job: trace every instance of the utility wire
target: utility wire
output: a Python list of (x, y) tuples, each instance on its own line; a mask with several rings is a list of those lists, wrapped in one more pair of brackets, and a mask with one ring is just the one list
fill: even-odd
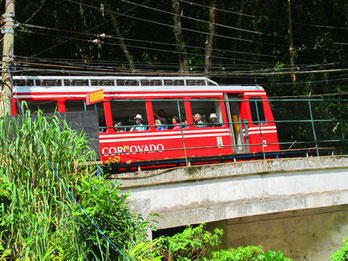
[[(128, 48), (132, 48), (150, 50), (164, 52), (168, 53), (183, 54), (185, 53), (190, 55), (204, 57), (204, 54), (200, 54), (187, 52), (178, 51), (166, 49), (162, 49), (143, 46), (133, 45), (127, 45)], [(66, 38), (68, 39), (64, 41), (73, 40), (87, 42), (91, 43), (109, 45), (116, 46), (120, 46), (123, 44), (114, 43), (110, 43), (98, 40), (89, 40), (78, 38), (59, 36), (62, 38)], [(242, 59), (233, 58), (216, 56), (209, 56), (212, 58), (224, 60), (237, 61), (246, 62), (250, 62), (262, 64), (262, 62), (255, 61)], [(53, 35), (52, 35), (44, 33), (35, 32), (23, 30), (18, 29), (20, 30), (16, 30), (27, 33), (39, 34), (39, 35), (55, 37), (57, 36)], [(36, 55), (38, 54), (34, 55), (32, 56), (38, 56)], [(52, 47), (53, 48), (57, 46)]]
[[(33, 55), (34, 56), (36, 56), (46, 52), (59, 46), (66, 43), (67, 42), (71, 40), (68, 40), (70, 39), (66, 40), (62, 42), (58, 43), (55, 45), (40, 52)], [(93, 30), (111, 21), (113, 19), (109, 19), (101, 23), (100, 24), (86, 30), (88, 32)], [(125, 13), (129, 12), (135, 9), (136, 8), (132, 8), (132, 9), (127, 10)], [(151, 0), (147, 0), (143, 3), (146, 3), (150, 1)]]
[[(117, 39), (118, 40), (122, 38), (111, 35), (101, 34), (97, 34), (84, 32), (80, 32), (62, 29), (46, 27), (44, 26), (40, 26), (29, 24), (19, 24), (21, 25), (28, 28), (32, 28), (48, 30), (55, 31), (70, 33), (78, 34), (82, 35), (82, 34), (90, 36), (92, 36), (100, 38)], [(213, 48), (213, 51), (229, 53), (247, 55), (265, 57), (275, 58), (278, 56), (272, 55), (259, 54), (255, 53), (238, 51), (232, 51), (230, 50)], [(182, 45), (162, 42), (139, 39), (128, 38), (122, 37), (123, 40), (130, 41), (145, 43), (163, 45), (178, 47)], [(185, 45), (186, 48), (200, 49), (205, 50), (205, 48), (203, 47), (189, 45)]]
[[(240, 12), (236, 12), (228, 10), (217, 8), (215, 9), (218, 11), (224, 12), (226, 13), (235, 14), (241, 16), (243, 16), (256, 19), (257, 18), (259, 17), (253, 15), (241, 13)], [(190, 4), (190, 5), (194, 5), (206, 8), (210, 8), (211, 7), (201, 4), (195, 3), (190, 1), (184, 0), (179, 0), (182, 2)]]
[[(66, 68), (71, 68), (80, 69), (82, 68), (87, 69), (89, 68), (104, 71), (109, 71), (122, 69), (126, 61), (113, 62), (107, 61), (87, 61), (76, 60), (48, 59), (24, 57), (17, 57), (18, 64), (23, 64), (44, 65), (49, 64), (49, 66), (66, 66)], [(230, 66), (224, 64), (223, 66), (219, 65), (215, 65), (210, 72), (221, 72), (223, 67), (223, 71), (229, 70), (233, 70), (238, 69), (238, 72), (243, 73), (252, 73), (256, 71), (265, 72), (276, 72), (289, 71), (292, 67), (284, 67), (280, 70), (276, 70), (272, 67), (268, 68), (264, 68), (264, 65), (251, 64), (249, 65), (237, 65), (233, 64)], [(139, 69), (154, 69), (165, 68), (163, 69), (175, 68), (175, 69), (179, 68), (179, 63), (158, 63), (150, 64), (138, 62), (136, 64)], [(323, 66), (329, 67), (334, 66), (340, 65), (344, 65), (346, 63), (328, 63), (328, 64), (306, 65), (308, 64), (298, 65), (296, 70), (306, 71), (310, 71), (315, 68), (319, 68)], [(196, 69), (203, 69), (206, 68), (202, 65), (192, 65)], [(252, 67), (262, 66), (260, 71)], [(244, 67), (250, 70), (239, 70)], [(56, 64), (52, 64), (53, 61)]]
[[(182, 30), (185, 31), (201, 34), (208, 35), (213, 35), (213, 36), (222, 38), (226, 39), (239, 41), (251, 43), (257, 43), (272, 46), (277, 46), (284, 47), (288, 48), (288, 45), (276, 44), (272, 44), (272, 43), (253, 40), (240, 38), (236, 37), (227, 36), (219, 34), (210, 34), (210, 33), (192, 29), (181, 27)], [(152, 20), (127, 15), (111, 11), (105, 10), (105, 12), (111, 13), (117, 15), (141, 21), (159, 25), (172, 28), (176, 28), (176, 26)], [(94, 9), (99, 10), (99, 8), (95, 6), (79, 2), (72, 0), (66, 0), (66, 1), (80, 5), (81, 5)]]
[(181, 16), (179, 17), (185, 18), (189, 20), (200, 22), (208, 24), (213, 24), (216, 26), (225, 28), (233, 30), (245, 32), (252, 33), (259, 35), (268, 35), (273, 36), (275, 35), (268, 34), (261, 32), (250, 30), (242, 28), (235, 27), (217, 23), (214, 23), (196, 18), (191, 17), (183, 15), (179, 15), (172, 12), (167, 11), (156, 8), (155, 8), (141, 4), (136, 3), (126, 0), (122, 0), (122, 2), (123, 2), (137, 6), (152, 10), (163, 13), (176, 16)]
[[(200, 34), (207, 35), (213, 35), (213, 36), (231, 40), (234, 40), (244, 42), (253, 43), (257, 43), (270, 46), (289, 47), (288, 45), (265, 42), (237, 37), (228, 36), (219, 34), (211, 34), (207, 32), (192, 29), (181, 27), (181, 30)], [(105, 12), (124, 17), (150, 23), (159, 25), (172, 28), (176, 28), (176, 26), (169, 24), (156, 21), (138, 17), (134, 16), (130, 16), (125, 14), (114, 12), (115, 11), (104, 10)], [(95, 6), (75, 1), (76, 0), (65, 0), (67, 1), (76, 4), (81, 5), (97, 10), (101, 9), (100, 8)], [(312, 50), (333, 50), (331, 49), (320, 49), (316, 48)], [(300, 48), (299, 46), (295, 46), (293, 47)]]
[[(340, 72), (344, 72), (348, 71), (348, 68), (341, 69), (337, 68), (335, 69), (328, 69), (316, 70), (300, 71), (290, 72), (292, 71), (274, 72), (265, 72), (264, 70), (244, 71), (236, 71), (232, 72), (222, 71), (216, 71), (208, 73), (202, 72), (186, 72), (182, 75), (199, 75), (222, 76), (258, 76), (281, 75), (287, 75), (292, 73), (299, 74), (308, 74), (327, 73)], [(63, 68), (78, 69), (85, 70), (86, 68), (75, 66), (58, 65), (52, 64), (40, 63), (22, 62), (18, 62), (19, 64), (30, 65), (44, 66), (53, 67)], [(144, 71), (138, 70), (134, 73), (140, 74), (145, 72), (155, 74), (162, 75), (169, 74), (169, 75), (174, 73), (151, 71)], [(110, 70), (104, 69), (94, 69), (94, 72), (100, 71), (101, 72), (110, 72)], [(121, 69), (116, 72), (132, 72), (131, 70)], [(93, 73), (92, 69), (90, 72)], [(44, 70), (46, 69), (41, 69)]]
[[(340, 27), (324, 25), (313, 24), (295, 23), (297, 22), (291, 24), (295, 25), (299, 25), (304, 26), (321, 28), (332, 29), (341, 29), (348, 30), (348, 27)], [(238, 12), (231, 11), (223, 9), (216, 8), (217, 11), (233, 14), (240, 15), (238, 16), (243, 16), (255, 19), (259, 19), (260, 17), (258, 16), (246, 14)], [(187, 4), (199, 6), (205, 8), (210, 8), (209, 6), (185, 0), (178, 0)], [(277, 23), (281, 22), (287, 24), (288, 24), (288, 22), (284, 20), (282, 20), (272, 19), (271, 21), (275, 23)]]

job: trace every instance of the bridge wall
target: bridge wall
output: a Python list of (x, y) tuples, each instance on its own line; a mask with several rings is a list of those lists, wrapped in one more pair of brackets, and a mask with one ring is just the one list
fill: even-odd
[(340, 206), (284, 212), (280, 213), (257, 216), (226, 220), (208, 224), (208, 229), (212, 230), (216, 227), (224, 229), (223, 244), (223, 248), (226, 249), (233, 247), (252, 245), (262, 245), (264, 249), (280, 250), (290, 257), (297, 261), (314, 260), (319, 261), (330, 260), (330, 258), (338, 249), (342, 247), (342, 239), (348, 235), (348, 205)]
[(281, 159), (241, 162), (194, 167), (190, 167), (131, 176), (118, 176), (123, 186), (123, 191), (131, 191), (131, 196), (129, 200), (132, 209), (146, 217), (153, 212), (163, 217), (159, 220), (158, 229), (208, 222), (297, 210), (336, 206), (348, 204), (348, 157), (314, 157), (309, 158)]

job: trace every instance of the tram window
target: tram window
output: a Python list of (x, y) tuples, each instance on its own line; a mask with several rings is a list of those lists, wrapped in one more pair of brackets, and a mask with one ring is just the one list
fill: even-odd
[(164, 85), (167, 86), (183, 86), (185, 85), (184, 80), (164, 80)]
[(162, 85), (162, 81), (160, 80), (141, 80), (141, 85), (144, 86), (160, 86)]
[(15, 86), (33, 86), (34, 84), (33, 80), (15, 80), (13, 81)]
[[(85, 105), (85, 101), (83, 100), (69, 100), (65, 102), (66, 107), (66, 111), (69, 112), (89, 111), (96, 111), (98, 112), (99, 122), (99, 126), (106, 126), (105, 115), (104, 110), (103, 103), (98, 103), (89, 105)], [(102, 130), (105, 131), (105, 129)]]
[(142, 118), (141, 124), (143, 124), (145, 131), (149, 128), (145, 125), (148, 125), (147, 114), (146, 110), (145, 103), (144, 101), (130, 101), (114, 100), (112, 101), (111, 102), (111, 106), (113, 121), (115, 125), (116, 123), (118, 127), (117, 130), (120, 131), (130, 131), (132, 127), (136, 125), (135, 119), (134, 119), (137, 114), (140, 114)]
[(64, 86), (89, 86), (89, 84), (88, 80), (80, 79), (75, 79), (71, 80), (65, 79), (64, 82)]
[(139, 81), (137, 80), (126, 79), (122, 80), (124, 79), (120, 80), (122, 79), (118, 79), (116, 80), (117, 86), (137, 86), (139, 85)]
[[(193, 116), (194, 119), (196, 114), (202, 115), (201, 116), (201, 121), (204, 123), (198, 124), (197, 118), (195, 123), (196, 127), (221, 127), (223, 126), (223, 122), (221, 106), (220, 101), (203, 99), (201, 100), (193, 100), (191, 101), (191, 105)], [(211, 116), (215, 116), (211, 114), (215, 114), (217, 118), (215, 122), (209, 117)]]
[[(32, 113), (37, 113), (39, 109), (45, 113), (56, 113), (54, 112), (58, 111), (57, 106), (57, 102), (55, 101), (27, 101), (27, 110), (28, 108), (31, 112)], [(23, 109), (26, 109), (25, 105)]]
[[(155, 121), (160, 119), (161, 123), (162, 124), (157, 124), (163, 126), (163, 128), (158, 126), (157, 129), (161, 130), (162, 129), (181, 129), (174, 125), (176, 124), (179, 125), (180, 123), (184, 124), (187, 118), (186, 119), (186, 114), (185, 110), (184, 101), (179, 101), (179, 109), (178, 106), (178, 102), (176, 101), (171, 100), (165, 101), (156, 101), (156, 100), (152, 102), (154, 111)], [(176, 123), (172, 121), (174, 117), (176, 122)]]
[(114, 80), (91, 80), (91, 85), (94, 86), (114, 86)]
[(60, 86), (62, 85), (61, 80), (53, 79), (49, 80), (36, 80), (36, 85), (39, 86)]
[(204, 86), (205, 84), (205, 80), (186, 80), (187, 85), (192, 86)]
[(87, 111), (94, 111), (95, 109), (95, 105), (85, 105), (85, 101), (83, 100), (69, 100), (65, 102), (66, 107), (66, 111), (69, 112)]
[(256, 125), (259, 120), (263, 125), (265, 122), (265, 116), (264, 112), (263, 103), (261, 98), (250, 98), (249, 100), (251, 111), (252, 116), (252, 120)]

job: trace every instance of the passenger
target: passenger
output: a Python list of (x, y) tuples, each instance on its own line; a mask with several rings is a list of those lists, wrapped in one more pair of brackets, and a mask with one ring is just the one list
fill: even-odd
[(101, 133), (105, 133), (107, 130), (106, 124), (105, 120), (100, 120), (99, 125), (99, 129)]
[(201, 115), (197, 113), (197, 114), (194, 115), (194, 126), (197, 128), (203, 128), (205, 127), (203, 121), (202, 122), (202, 117)]
[(163, 111), (162, 109), (158, 111), (158, 115), (157, 113), (154, 113), (154, 115), (157, 119), (161, 121), (162, 124), (166, 124), (167, 120), (166, 119), (166, 115), (164, 111), (164, 109)]
[(222, 126), (219, 122), (217, 118), (217, 115), (215, 113), (211, 113), (209, 118), (210, 120), (209, 127), (220, 127)]
[(124, 130), (124, 128), (122, 128), (122, 123), (120, 122), (118, 122), (114, 124), (114, 128), (115, 126), (114, 130), (117, 132), (123, 132)]
[(141, 122), (142, 122), (142, 116), (139, 114), (137, 114), (134, 118), (134, 119), (136, 123), (137, 124), (133, 126), (130, 131), (145, 131), (146, 129)]
[(188, 128), (188, 124), (186, 119), (184, 118), (181, 119), (182, 127), (183, 128)]
[(172, 124), (175, 125), (172, 129), (175, 130), (180, 130), (181, 128), (180, 123), (179, 125), (178, 120), (175, 116), (173, 117), (172, 118)]
[(156, 119), (155, 122), (156, 127), (157, 125), (156, 129), (159, 130), (164, 130), (167, 128), (165, 127), (164, 127), (159, 119)]

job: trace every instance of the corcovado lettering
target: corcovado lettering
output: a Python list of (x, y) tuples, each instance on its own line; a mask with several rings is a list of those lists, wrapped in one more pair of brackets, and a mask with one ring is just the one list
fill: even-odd
[(115, 154), (122, 153), (126, 154), (133, 153), (139, 153), (151, 152), (149, 153), (158, 152), (162, 152), (165, 148), (163, 144), (151, 144), (147, 145), (134, 145), (126, 146), (108, 147), (104, 147), (102, 150), (102, 154)]

